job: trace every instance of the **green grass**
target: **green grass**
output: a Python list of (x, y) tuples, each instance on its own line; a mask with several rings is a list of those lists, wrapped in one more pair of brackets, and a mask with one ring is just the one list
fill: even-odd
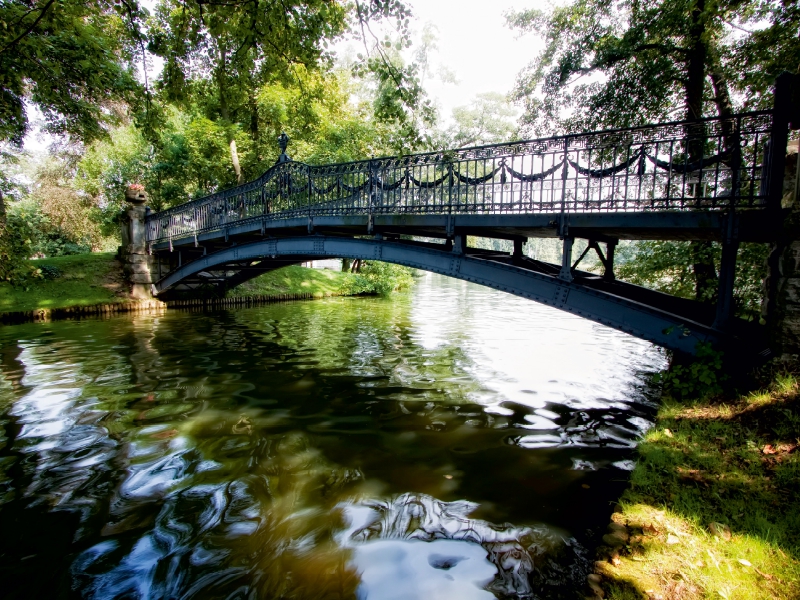
[[(115, 260), (113, 253), (91, 253), (30, 261), (31, 265), (45, 272), (55, 273), (55, 277), (29, 278), (24, 285), (13, 286), (7, 283), (0, 283), (0, 312), (12, 312), (62, 308), (121, 302), (126, 302), (127, 285), (122, 275), (120, 263)], [(310, 294), (317, 298), (342, 293), (346, 283), (353, 279), (355, 275), (328, 270), (311, 269), (298, 266), (289, 266), (260, 276), (228, 292), (228, 297), (270, 296)]]
[[(612, 516), (617, 523), (627, 526), (631, 536), (619, 557), (611, 553), (611, 562), (597, 563), (607, 598), (622, 600), (645, 598), (668, 600), (703, 598), (754, 600), (800, 598), (800, 385), (795, 377), (778, 377), (768, 390), (722, 402), (664, 403), (655, 425), (639, 446), (639, 461), (632, 474), (631, 485), (620, 502), (621, 510)], [(711, 523), (722, 524), (723, 535), (713, 533)]]
[(120, 263), (114, 260), (114, 253), (95, 253), (88, 254), (66, 256), (30, 261), (35, 268), (55, 267), (59, 274), (53, 278), (31, 278), (23, 285), (13, 286), (7, 283), (0, 283), (0, 312), (27, 311), (44, 308), (52, 309), (127, 301), (122, 295), (127, 289), (122, 279)]
[(299, 266), (290, 266), (266, 273), (238, 286), (228, 292), (227, 297), (265, 296), (288, 294), (311, 294), (317, 297), (341, 293), (344, 284), (355, 276), (354, 275), (337, 271), (318, 269), (311, 269)]

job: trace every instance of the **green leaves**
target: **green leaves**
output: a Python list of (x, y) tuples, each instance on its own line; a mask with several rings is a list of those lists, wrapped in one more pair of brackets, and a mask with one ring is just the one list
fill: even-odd
[(697, 347), (696, 356), (685, 363), (674, 362), (668, 370), (658, 373), (654, 377), (655, 381), (663, 386), (664, 393), (676, 399), (702, 399), (722, 393), (722, 385), (728, 378), (723, 369), (722, 353), (713, 349), (709, 344), (700, 342)]
[[(698, 116), (718, 114), (723, 110), (714, 88), (720, 86), (746, 107), (764, 107), (769, 104), (773, 80), (783, 70), (795, 71), (800, 63), (800, 41), (795, 32), (800, 13), (795, 3), (769, 3), (759, 0), (708, 2), (689, 0), (652, 0), (636, 1), (578, 0), (545, 12), (534, 10), (507, 13), (507, 25), (523, 32), (542, 32), (546, 47), (520, 75), (513, 94), (526, 108), (522, 121), (528, 133), (542, 134), (560, 131), (617, 127), (669, 120), (685, 116), (690, 104), (702, 107)], [(713, 69), (719, 77), (712, 85), (709, 75)], [(700, 80), (694, 75), (699, 67)]]
[(139, 88), (130, 62), (143, 14), (134, 0), (124, 6), (102, 0), (79, 1), (75, 0), (41, 1), (12, 0), (0, 5), (0, 19), (8, 26), (0, 31), (0, 138), (20, 144), (29, 126), (24, 106), (25, 100), (36, 104), (44, 115), (47, 130), (85, 140), (92, 140), (104, 136), (104, 125), (114, 121), (116, 111), (108, 110), (109, 104), (122, 102), (136, 105)]

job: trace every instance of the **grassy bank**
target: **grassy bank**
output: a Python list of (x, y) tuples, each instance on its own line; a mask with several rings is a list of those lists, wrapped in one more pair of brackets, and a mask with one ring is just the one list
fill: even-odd
[[(31, 265), (40, 271), (40, 277), (29, 278), (24, 285), (13, 286), (7, 283), (0, 283), (0, 313), (15, 313), (47, 309), (52, 310), (129, 302), (127, 295), (128, 287), (121, 271), (121, 264), (115, 260), (113, 253), (91, 253), (30, 261)], [(229, 291), (227, 296), (234, 298), (258, 297), (262, 299), (296, 297), (318, 297), (375, 292), (359, 284), (364, 278), (356, 275), (329, 270), (311, 269), (299, 266), (289, 266), (260, 276)]]
[(262, 275), (240, 285), (228, 292), (226, 296), (235, 298), (253, 296), (290, 295), (311, 294), (315, 297), (321, 297), (341, 294), (346, 289), (348, 284), (355, 276), (349, 273), (323, 269), (312, 269), (299, 266), (288, 266)]
[(42, 278), (29, 278), (25, 285), (13, 286), (7, 283), (0, 283), (0, 312), (12, 312), (42, 309), (52, 309), (122, 302), (126, 300), (124, 296), (127, 290), (122, 276), (120, 263), (115, 260), (113, 253), (94, 253), (88, 254), (66, 256), (30, 261), (33, 266), (41, 271)]
[(622, 498), (604, 539), (608, 547), (601, 548), (595, 575), (589, 580), (602, 589), (606, 598), (624, 600), (645, 598), (663, 600), (704, 598), (754, 600), (800, 598), (800, 385), (795, 377), (781, 376), (765, 391), (723, 401), (686, 403), (664, 402), (654, 427), (638, 447), (639, 461), (632, 475), (631, 485)]

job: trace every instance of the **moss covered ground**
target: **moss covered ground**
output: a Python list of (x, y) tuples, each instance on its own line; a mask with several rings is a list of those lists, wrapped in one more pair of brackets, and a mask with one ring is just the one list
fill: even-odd
[(794, 376), (778, 376), (768, 389), (730, 399), (682, 403), (664, 401), (655, 425), (638, 447), (639, 458), (628, 489), (621, 500), (607, 537), (621, 530), (625, 544), (613, 543), (599, 552), (602, 559), (596, 563), (597, 580), (607, 599), (628, 600), (645, 598), (663, 600), (704, 598), (754, 600), (800, 598), (800, 385)]

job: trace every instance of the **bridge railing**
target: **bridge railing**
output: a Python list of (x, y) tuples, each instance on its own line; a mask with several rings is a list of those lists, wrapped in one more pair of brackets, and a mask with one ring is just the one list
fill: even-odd
[(768, 194), (765, 184), (768, 177), (764, 158), (773, 123), (772, 111), (739, 114), (727, 119), (717, 118), (578, 134), (446, 151), (317, 166), (291, 161), (278, 163), (254, 181), (147, 216), (147, 240), (151, 242), (170, 240), (249, 223), (266, 225), (267, 221), (303, 217), (396, 214), (511, 214), (717, 210), (766, 207)]

